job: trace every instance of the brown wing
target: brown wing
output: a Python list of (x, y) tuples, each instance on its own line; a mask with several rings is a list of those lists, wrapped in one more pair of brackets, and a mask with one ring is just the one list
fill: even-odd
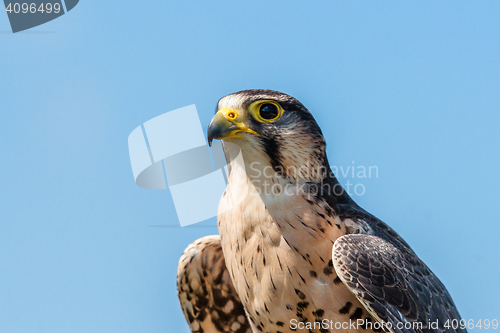
[(232, 283), (226, 267), (219, 236), (207, 236), (197, 240), (189, 245), (180, 258), (177, 274), (177, 287), (180, 304), (190, 328), (193, 333), (220, 333), (225, 332), (248, 333), (252, 332), (243, 307)]
[[(333, 261), (336, 272), (342, 281), (356, 296), (375, 319), (386, 324), (386, 331), (397, 333), (407, 333), (424, 332), (428, 333), (455, 332), (466, 333), (465, 329), (445, 327), (445, 323), (451, 324), (452, 320), (456, 319), (460, 322), (460, 316), (449, 294), (444, 286), (432, 272), (416, 255), (412, 250), (397, 242), (398, 247), (381, 237), (375, 235), (357, 234), (353, 234), (340, 237), (335, 243), (333, 250)], [(437, 328), (431, 324), (438, 322)]]

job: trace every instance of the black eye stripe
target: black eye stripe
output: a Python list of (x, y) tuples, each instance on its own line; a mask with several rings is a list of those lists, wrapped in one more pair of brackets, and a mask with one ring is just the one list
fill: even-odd
[(270, 120), (276, 118), (279, 114), (279, 110), (277, 106), (273, 104), (269, 103), (265, 103), (267, 104), (262, 104), (259, 109), (259, 113), (262, 118), (266, 120)]

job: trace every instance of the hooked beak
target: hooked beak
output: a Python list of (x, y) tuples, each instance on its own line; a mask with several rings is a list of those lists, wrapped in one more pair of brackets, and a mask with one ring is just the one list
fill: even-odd
[(213, 139), (222, 140), (220, 139), (226, 138), (232, 136), (234, 132), (238, 130), (238, 126), (233, 122), (228, 120), (222, 112), (218, 111), (212, 119), (208, 127), (207, 134), (209, 146), (211, 147)]
[(238, 133), (243, 132), (255, 134), (257, 135), (257, 133), (251, 129), (245, 124), (241, 120), (241, 118), (236, 111), (229, 109), (225, 108), (218, 111), (212, 119), (208, 127), (207, 134), (209, 146), (211, 147), (213, 139), (219, 140), (231, 138), (236, 137)]

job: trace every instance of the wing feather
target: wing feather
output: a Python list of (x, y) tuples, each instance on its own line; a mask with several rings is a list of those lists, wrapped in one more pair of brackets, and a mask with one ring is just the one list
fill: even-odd
[[(407, 245), (396, 240), (390, 242), (387, 237), (365, 234), (350, 234), (338, 238), (334, 244), (332, 257), (335, 269), (340, 279), (356, 296), (363, 305), (373, 316), (378, 321), (385, 324), (386, 330), (395, 333), (417, 333), (466, 332), (466, 330), (443, 327), (447, 320), (461, 319), (459, 314), (449, 294), (444, 286), (432, 272), (416, 255)], [(428, 325), (437, 321), (438, 325)]]
[(225, 262), (220, 243), (220, 236), (207, 236), (199, 239), (188, 246), (180, 258), (177, 274), (177, 287), (180, 304), (190, 328), (193, 333), (220, 333), (224, 332), (247, 333), (252, 332), (243, 307), (231, 281)]

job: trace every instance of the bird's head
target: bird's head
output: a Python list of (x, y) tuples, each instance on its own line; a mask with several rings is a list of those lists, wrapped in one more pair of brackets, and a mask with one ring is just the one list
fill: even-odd
[(320, 181), (329, 170), (325, 150), (325, 141), (318, 125), (306, 107), (296, 99), (286, 94), (270, 90), (245, 90), (225, 96), (219, 100), (215, 115), (212, 119), (208, 128), (208, 139), (210, 145), (213, 139), (222, 140), (223, 144), (229, 142), (237, 145), (241, 150), (246, 164), (257, 162), (262, 163), (262, 167), (269, 167), (282, 176), (296, 182), (305, 181)]

